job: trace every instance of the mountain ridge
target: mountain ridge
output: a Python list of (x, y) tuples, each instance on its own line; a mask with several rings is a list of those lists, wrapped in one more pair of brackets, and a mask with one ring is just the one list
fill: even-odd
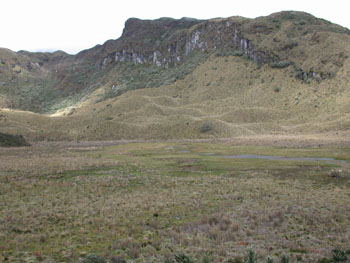
[[(318, 132), (347, 129), (348, 118), (346, 98), (349, 92), (346, 88), (350, 37), (349, 30), (303, 12), (283, 11), (269, 16), (250, 19), (241, 17), (219, 18), (208, 20), (162, 18), (154, 20), (143, 20), (132, 18), (126, 21), (122, 36), (71, 56), (63, 52), (47, 53), (14, 52), (0, 49), (0, 107), (13, 109), (15, 111), (2, 110), (3, 119), (11, 120), (12, 126), (2, 127), (0, 131), (14, 133), (24, 128), (24, 134), (35, 140), (107, 139), (138, 138), (180, 138), (227, 137), (241, 134), (248, 128), (250, 134), (277, 132), (306, 132), (312, 127)], [(46, 115), (27, 114), (16, 109), (33, 111)], [(25, 117), (33, 120), (27, 122), (26, 128), (20, 123)]]
[[(75, 95), (75, 103), (83, 98), (78, 93), (84, 90), (93, 91), (100, 83), (91, 84), (94, 80), (84, 81), (92, 72), (100, 71), (106, 65), (121, 62), (129, 62), (168, 68), (184, 63), (185, 57), (190, 53), (196, 51), (209, 53), (218, 50), (239, 55), (245, 55), (259, 64), (269, 64), (274, 67), (285, 67), (291, 64), (295, 67), (296, 76), (304, 80), (315, 77), (323, 79), (333, 77), (349, 56), (342, 51), (321, 57), (317, 55), (305, 54), (305, 45), (318, 45), (321, 41), (326, 41), (330, 32), (349, 35), (349, 30), (302, 12), (284, 11), (265, 17), (260, 17), (253, 19), (239, 17), (219, 18), (208, 20), (200, 20), (184, 18), (178, 20), (169, 18), (162, 18), (154, 20), (143, 20), (132, 18), (126, 21), (122, 36), (115, 40), (108, 40), (103, 44), (80, 52), (76, 55), (69, 55), (63, 52), (57, 51), (53, 53), (34, 53), (23, 51), (16, 53), (25, 63), (9, 62), (13, 69), (6, 80), (2, 79), (2, 83), (7, 83), (17, 78), (21, 79), (20, 72), (33, 73), (34, 85), (44, 85), (55, 94), (54, 98), (42, 102), (42, 109), (33, 108), (30, 102), (24, 103), (18, 102), (13, 105), (14, 108), (43, 112), (55, 110), (54, 103), (56, 97), (65, 97)], [(308, 37), (306, 43), (299, 43), (301, 34), (304, 38)], [(14, 81), (16, 86), (23, 86), (27, 83)], [(6, 95), (4, 88), (0, 88), (1, 96)], [(0, 69), (6, 78), (6, 70)], [(41, 89), (37, 87), (30, 87), (31, 90)], [(80, 79), (76, 74), (85, 75)], [(15, 94), (12, 99), (19, 95)], [(27, 78), (23, 82), (28, 82)], [(56, 106), (56, 110), (61, 107)], [(44, 70), (40, 67), (44, 66)]]

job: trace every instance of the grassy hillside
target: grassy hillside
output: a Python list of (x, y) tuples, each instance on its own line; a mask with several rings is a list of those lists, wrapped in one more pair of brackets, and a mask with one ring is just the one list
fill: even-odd
[[(189, 19), (176, 20), (164, 19), (145, 21), (134, 19), (128, 20), (122, 37), (72, 56), (59, 52), (51, 54), (21, 52), (17, 53), (1, 49), (2, 69), (6, 74), (0, 74), (3, 84), (0, 88), (0, 107), (13, 109), (3, 109), (0, 113), (0, 131), (15, 134), (20, 133), (33, 140), (73, 140), (197, 138), (230, 137), (239, 135), (313, 133), (349, 130), (350, 122), (348, 76), (350, 69), (348, 55), (350, 51), (350, 39), (349, 30), (302, 12), (283, 12), (253, 19), (237, 17), (204, 21)], [(47, 113), (41, 115), (19, 109)], [(140, 27), (148, 34), (138, 35)], [(154, 28), (161, 31), (152, 35)]]
[(89, 96), (86, 101), (73, 108), (68, 108), (55, 116), (41, 115), (25, 112), (3, 110), (1, 120), (5, 125), (1, 125), (1, 130), (12, 133), (22, 132), (22, 134), (36, 140), (73, 140), (130, 139), (134, 138), (147, 139), (232, 137), (233, 136), (261, 134), (291, 134), (303, 132), (312, 133), (348, 130), (350, 123), (348, 104), (349, 91), (346, 76), (349, 66), (347, 62), (338, 74), (339, 77), (325, 80), (319, 83), (315, 80), (308, 83), (295, 78), (292, 66), (282, 69), (272, 68), (267, 65), (261, 67), (252, 61), (243, 57), (230, 56), (224, 57), (213, 54), (190, 74), (184, 78), (158, 88), (141, 89), (127, 92), (117, 97), (101, 101), (101, 97), (105, 96), (105, 89), (101, 88)]

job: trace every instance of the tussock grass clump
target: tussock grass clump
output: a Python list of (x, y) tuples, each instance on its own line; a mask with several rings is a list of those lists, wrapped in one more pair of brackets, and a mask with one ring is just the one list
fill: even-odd
[(182, 253), (181, 253), (174, 255), (175, 261), (178, 263), (194, 263), (194, 262), (189, 256)]
[(246, 255), (244, 259), (244, 262), (247, 263), (257, 263), (257, 255), (255, 251), (251, 249), (249, 249), (246, 253)]

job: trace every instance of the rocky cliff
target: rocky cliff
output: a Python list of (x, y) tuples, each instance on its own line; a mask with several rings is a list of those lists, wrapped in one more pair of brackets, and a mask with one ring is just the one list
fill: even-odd
[(144, 21), (136, 19), (131, 19), (126, 22), (124, 32), (120, 39), (106, 42), (103, 46), (98, 47), (98, 62), (103, 65), (120, 62), (130, 62), (148, 65), (152, 64), (165, 68), (177, 66), (182, 63), (191, 52), (199, 51), (208, 53), (218, 51), (246, 56), (261, 65), (268, 63), (273, 67), (286, 67), (292, 64), (296, 71), (296, 76), (304, 80), (315, 77), (325, 78), (333, 77), (348, 57), (342, 49), (328, 50), (327, 54), (320, 55), (318, 51), (314, 53), (307, 51), (313, 46), (317, 45), (320, 49), (322, 44), (329, 49), (329, 45), (335, 46), (337, 43), (330, 39), (335, 32), (337, 38), (343, 35), (349, 35), (349, 30), (302, 12), (281, 12), (270, 16), (254, 19), (247, 19), (239, 17), (233, 17), (225, 19), (217, 19), (202, 21), (185, 18), (178, 20), (161, 19), (153, 21)]

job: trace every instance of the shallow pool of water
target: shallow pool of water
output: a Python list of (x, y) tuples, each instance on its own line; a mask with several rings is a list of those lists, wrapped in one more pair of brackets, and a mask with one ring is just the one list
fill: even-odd
[(333, 158), (310, 157), (286, 157), (280, 156), (266, 155), (246, 154), (244, 154), (222, 155), (213, 153), (205, 153), (202, 155), (209, 156), (216, 156), (225, 158), (240, 159), (253, 159), (272, 160), (293, 161), (304, 161), (325, 162), (332, 163), (347, 162), (344, 160), (337, 160)]
[(254, 159), (273, 160), (277, 160), (296, 161), (337, 161), (333, 158), (329, 158), (309, 157), (285, 157), (281, 156), (261, 155), (257, 155), (251, 154), (253, 155), (222, 155), (220, 156), (225, 158), (244, 159)]

